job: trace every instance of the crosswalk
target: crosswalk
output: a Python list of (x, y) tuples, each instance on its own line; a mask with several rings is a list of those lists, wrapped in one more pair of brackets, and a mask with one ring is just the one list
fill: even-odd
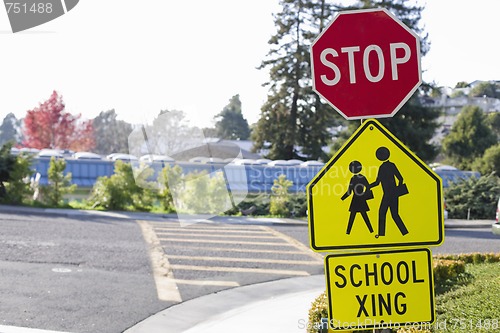
[(192, 293), (208, 291), (212, 292), (245, 284), (256, 283), (277, 279), (298, 276), (307, 276), (313, 274), (321, 274), (323, 269), (323, 260), (321, 255), (313, 252), (306, 246), (293, 238), (281, 233), (270, 227), (261, 225), (245, 225), (214, 223), (198, 223), (182, 227), (177, 221), (138, 221), (145, 239), (149, 246), (151, 261), (159, 300), (181, 302), (185, 296), (189, 298), (198, 296)]

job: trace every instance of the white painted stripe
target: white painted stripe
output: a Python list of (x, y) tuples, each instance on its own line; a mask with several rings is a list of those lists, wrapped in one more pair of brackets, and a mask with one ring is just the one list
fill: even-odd
[(205, 240), (193, 239), (171, 238), (165, 238), (159, 237), (161, 238), (157, 238), (161, 241), (181, 242), (194, 243), (199, 243), (197, 244), (203, 243), (203, 244), (207, 243), (230, 244), (258, 245), (277, 246), (284, 246), (293, 247), (294, 245), (286, 243), (280, 242), (261, 242), (243, 241), (239, 241), (217, 240)]
[(0, 332), (3, 333), (66, 333), (68, 332), (56, 331), (47, 330), (28, 328), (22, 327), (10, 326), (0, 325)]
[(303, 251), (283, 250), (278, 250), (250, 249), (233, 248), (227, 247), (228, 248), (216, 247), (206, 247), (186, 245), (184, 243), (182, 247), (183, 249), (198, 250), (208, 252), (208, 251), (213, 252), (225, 252), (229, 253), (231, 252), (235, 252), (250, 253), (248, 252), (257, 253), (264, 253), (285, 254), (298, 254), (307, 255)]
[(266, 269), (258, 268), (253, 268), (233, 267), (211, 266), (182, 265), (171, 265), (171, 268), (179, 270), (205, 271), (224, 272), (240, 272), (247, 273), (270, 274), (287, 275), (306, 276), (310, 275), (307, 271), (289, 270)]
[(291, 260), (274, 259), (254, 258), (246, 258), (224, 257), (217, 257), (197, 256), (175, 255), (169, 255), (168, 258), (170, 259), (204, 261), (211, 261), (234, 262), (257, 263), (285, 264), (294, 265), (319, 265), (323, 264), (315, 260), (311, 261)]
[(240, 285), (238, 282), (234, 281), (225, 281), (205, 280), (191, 280), (175, 279), (175, 282), (178, 284), (192, 285), (205, 286), (220, 286), (235, 287), (239, 287)]
[(260, 226), (240, 226), (220, 224), (196, 224), (183, 227), (179, 225), (167, 225), (163, 222), (149, 222), (156, 228), (154, 229), (161, 228), (174, 228), (184, 230), (238, 230), (257, 231), (261, 231)]
[(182, 300), (176, 284), (172, 269), (167, 257), (164, 252), (159, 240), (156, 235), (152, 226), (147, 222), (138, 220), (137, 222), (141, 228), (145, 240), (149, 247), (149, 251), (151, 263), (159, 301), (160, 300), (165, 301), (182, 302)]
[(304, 254), (309, 256), (319, 262), (323, 263), (324, 260), (322, 255), (319, 253), (313, 252), (311, 249), (295, 239), (266, 226), (261, 226), (262, 230), (263, 230), (267, 231), (276, 236), (282, 239), (290, 244), (290, 246), (293, 246), (298, 249)]
[(221, 229), (212, 228), (202, 229), (200, 228), (196, 229), (178, 228), (171, 227), (173, 228), (167, 227), (155, 227), (156, 232), (185, 232), (200, 233), (213, 232), (217, 231), (224, 234), (228, 233), (245, 234), (267, 234), (269, 233), (261, 230), (239, 230), (233, 229), (235, 230)]
[[(247, 239), (249, 238), (254, 239), (258, 238), (259, 239), (277, 239), (277, 237), (275, 236), (271, 236), (267, 235), (267, 236), (254, 235), (248, 236), (250, 235), (226, 235), (222, 232), (218, 234), (209, 233), (197, 234), (196, 237), (199, 238), (217, 237), (230, 238), (243, 238)], [(194, 237), (193, 233), (168, 232), (156, 231), (157, 236), (166, 235), (175, 236), (175, 237), (179, 236)]]

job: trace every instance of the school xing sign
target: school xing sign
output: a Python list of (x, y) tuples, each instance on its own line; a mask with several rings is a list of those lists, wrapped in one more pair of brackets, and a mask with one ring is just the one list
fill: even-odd
[(325, 267), (328, 299), (329, 325), (331, 330), (350, 330), (391, 328), (396, 329), (403, 325), (430, 324), (435, 320), (433, 281), (431, 253), (429, 249), (410, 249), (408, 250), (380, 251), (359, 253), (337, 254), (328, 255), (325, 259)]
[(344, 145), (312, 180), (307, 187), (309, 230), (311, 247), (316, 252), (347, 249), (411, 247), (425, 245), (438, 247), (444, 240), (444, 223), (441, 178), (376, 120), (371, 119), (364, 122)]

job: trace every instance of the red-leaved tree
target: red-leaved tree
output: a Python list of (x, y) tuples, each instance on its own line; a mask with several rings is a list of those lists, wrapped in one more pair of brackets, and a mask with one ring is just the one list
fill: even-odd
[(85, 151), (92, 150), (95, 146), (95, 142), (93, 130), (92, 121), (80, 121), (81, 115), (76, 116), (69, 113), (65, 112), (65, 105), (61, 96), (54, 90), (49, 99), (32, 110), (27, 111), (27, 115), (24, 119), (24, 126), (23, 130), (24, 138), (23, 145), (27, 147), (41, 149), (45, 148), (60, 149), (69, 149), (77, 151)]

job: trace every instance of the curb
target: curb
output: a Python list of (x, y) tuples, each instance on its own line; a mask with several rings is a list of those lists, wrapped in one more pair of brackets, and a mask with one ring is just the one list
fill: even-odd
[[(0, 205), (0, 212), (14, 213), (19, 214), (31, 214), (57, 216), (72, 217), (76, 217), (97, 218), (101, 217), (126, 220), (153, 220), (160, 221), (168, 219), (173, 220), (179, 220), (178, 214), (160, 214), (145, 212), (106, 211), (54, 208), (41, 208), (21, 206), (4, 205)], [(309, 224), (306, 220), (287, 218), (258, 217), (246, 216), (222, 216), (206, 217), (200, 216), (195, 220), (211, 223), (242, 224), (282, 225), (295, 226), (305, 226)], [(444, 221), (445, 229), (472, 228), (491, 228), (495, 221), (493, 220), (468, 220), (448, 219)]]
[[(284, 296), (300, 296), (307, 291), (313, 292), (317, 291), (318, 295), (325, 289), (325, 279), (324, 275), (313, 275), (315, 276), (289, 278), (239, 287), (210, 294), (189, 300), (172, 306), (149, 317), (128, 329), (123, 333), (180, 333), (211, 321), (218, 320), (222, 316), (226, 318), (240, 315), (247, 306), (255, 306), (256, 303), (265, 302)], [(200, 332), (204, 330), (200, 328)]]
[(450, 220), (445, 220), (445, 229), (471, 228), (490, 228), (496, 222), (493, 220), (466, 220), (448, 219)]
[[(115, 219), (134, 220), (154, 220), (159, 221), (168, 219), (173, 220), (179, 220), (178, 214), (158, 214), (146, 212), (105, 211), (91, 210), (68, 209), (62, 208), (43, 208), (20, 206), (4, 205), (0, 205), (0, 212), (23, 214), (30, 214), (54, 216), (97, 218), (102, 217)], [(242, 224), (258, 224), (267, 225), (271, 224), (296, 225), (308, 225), (307, 221), (303, 220), (287, 218), (255, 217), (241, 216), (216, 216), (212, 217), (196, 216), (181, 216), (189, 220), (191, 218), (195, 221), (213, 223)]]
[(151, 219), (155, 220), (160, 219), (173, 218), (177, 219), (177, 215), (173, 214), (164, 214), (144, 213), (128, 212), (108, 211), (86, 210), (73, 209), (55, 208), (41, 208), (21, 206), (0, 205), (0, 212), (23, 214), (48, 215), (51, 216), (78, 217), (98, 218), (103, 217), (117, 219), (125, 219), (129, 220), (134, 219)]

